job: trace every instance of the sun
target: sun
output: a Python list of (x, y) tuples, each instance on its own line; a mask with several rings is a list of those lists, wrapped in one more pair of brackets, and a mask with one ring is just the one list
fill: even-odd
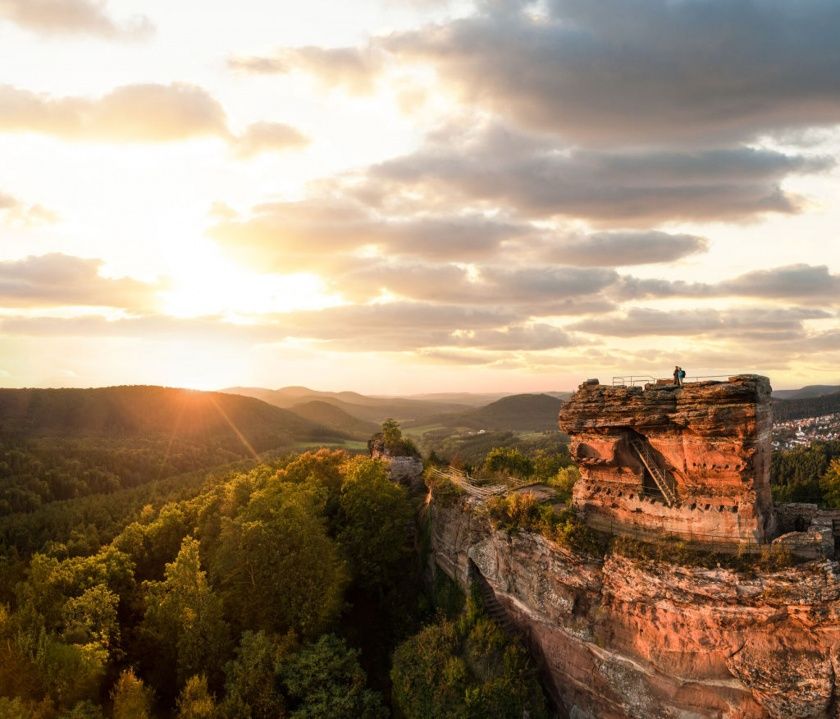
[(204, 246), (201, 253), (181, 258), (172, 268), (167, 289), (161, 293), (162, 309), (168, 315), (180, 318), (211, 316), (244, 317), (307, 310), (315, 310), (343, 304), (340, 294), (329, 290), (321, 277), (313, 273), (300, 272), (287, 274), (271, 273), (265, 274), (253, 272), (230, 261), (212, 247)]

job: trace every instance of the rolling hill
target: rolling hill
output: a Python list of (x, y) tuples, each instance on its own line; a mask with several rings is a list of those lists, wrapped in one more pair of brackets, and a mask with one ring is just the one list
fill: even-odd
[(217, 441), (223, 444), (242, 445), (244, 440), (258, 451), (279, 446), (288, 446), (304, 441), (324, 441), (342, 439), (347, 435), (325, 427), (304, 417), (253, 398), (237, 395), (150, 386), (121, 386), (92, 389), (0, 389), (0, 433), (18, 438), (49, 437), (90, 437), (118, 439), (146, 436), (162, 436)]
[(774, 399), (773, 408), (774, 420), (781, 421), (807, 418), (840, 412), (840, 392), (815, 396), (809, 396), (793, 399)]
[(483, 407), (466, 412), (439, 415), (428, 420), (428, 424), (438, 424), (449, 427), (482, 430), (542, 431), (557, 430), (557, 417), (564, 400), (547, 394), (521, 394), (504, 397)]
[(778, 390), (773, 392), (773, 398), (782, 400), (805, 399), (819, 397), (840, 392), (840, 385), (809, 385), (799, 389), (787, 390)]
[(275, 406), (288, 409), (305, 402), (315, 400), (325, 402), (340, 409), (353, 417), (371, 422), (380, 423), (387, 418), (394, 418), (401, 422), (418, 421), (440, 414), (469, 410), (469, 406), (456, 403), (410, 399), (366, 396), (353, 392), (320, 392), (301, 387), (287, 387), (276, 390), (248, 387), (233, 387), (222, 391), (259, 399)]
[(326, 401), (320, 400), (314, 400), (291, 406), (289, 411), (303, 418), (356, 440), (366, 441), (381, 428), (379, 424), (354, 417), (339, 407)]

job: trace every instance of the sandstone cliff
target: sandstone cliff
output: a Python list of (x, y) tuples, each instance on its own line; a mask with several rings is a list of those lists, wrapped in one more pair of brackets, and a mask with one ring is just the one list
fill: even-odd
[(679, 387), (673, 385), (603, 386), (593, 382), (584, 383), (560, 411), (559, 426), (571, 436), (571, 450), (583, 476), (574, 489), (574, 504), (591, 525), (613, 532), (634, 530), (637, 534), (674, 535), (695, 541), (723, 544), (759, 544), (769, 541), (776, 531), (769, 483), (771, 412), (769, 380), (755, 375), (740, 375), (723, 382), (698, 382)]
[(574, 719), (824, 719), (840, 717), (836, 672), (840, 658), (840, 572), (835, 561), (816, 561), (778, 572), (757, 575), (724, 569), (704, 569), (610, 555), (603, 559), (585, 558), (536, 534), (495, 532), (476, 500), (463, 499), (445, 507), (431, 501), (432, 551), (437, 565), (465, 587), (476, 573), (482, 575), (543, 662), (555, 698)]

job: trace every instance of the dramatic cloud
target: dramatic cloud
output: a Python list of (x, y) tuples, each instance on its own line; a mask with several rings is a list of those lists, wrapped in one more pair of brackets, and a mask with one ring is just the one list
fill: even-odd
[(768, 150), (741, 148), (700, 150), (693, 152), (639, 151), (604, 152), (562, 149), (545, 137), (525, 136), (498, 126), (493, 126), (431, 143), (415, 153), (372, 167), (357, 189), (359, 196), (386, 203), (396, 194), (411, 192), (417, 202), (439, 206), (443, 204), (468, 203), (502, 206), (531, 216), (562, 216), (588, 219), (594, 222), (638, 225), (678, 219), (707, 221), (743, 218), (770, 212), (790, 213), (798, 209), (798, 199), (784, 192), (780, 183), (789, 174), (819, 172), (833, 165), (829, 159), (792, 156)]
[(99, 274), (103, 264), (101, 260), (87, 259), (55, 253), (41, 256), (32, 256), (21, 260), (0, 262), (0, 303), (7, 306), (68, 306), (75, 305), (112, 307), (143, 311), (148, 310), (154, 300), (158, 287), (126, 278), (110, 279)]
[(455, 86), (466, 100), (502, 113), (535, 129), (555, 132), (572, 142), (585, 144), (648, 145), (719, 142), (751, 138), (763, 132), (840, 123), (840, 6), (833, 0), (800, 0), (786, 3), (773, 0), (550, 0), (544, 3), (520, 2), (481, 2), (478, 14), (444, 24), (385, 38), (382, 44), (401, 59), (435, 64), (442, 78)]
[(154, 31), (152, 23), (144, 16), (135, 17), (126, 22), (115, 21), (107, 12), (105, 3), (94, 0), (0, 0), (0, 19), (5, 19), (27, 30), (41, 34), (68, 34), (91, 35), (109, 38), (137, 39), (146, 37)]
[(703, 252), (707, 249), (708, 243), (704, 238), (688, 235), (677, 235), (653, 231), (646, 232), (618, 232), (600, 233), (560, 242), (552, 246), (546, 254), (550, 260), (570, 265), (612, 267), (657, 263), (672, 262), (692, 254)]
[(249, 126), (244, 133), (237, 138), (235, 144), (236, 152), (242, 157), (251, 157), (266, 152), (281, 152), (293, 149), (298, 149), (309, 144), (309, 139), (296, 129), (287, 124), (266, 122), (259, 122)]
[(365, 93), (371, 91), (382, 63), (381, 53), (371, 48), (364, 49), (350, 48), (325, 48), (313, 46), (293, 48), (283, 48), (269, 56), (247, 56), (230, 58), (228, 65), (235, 70), (258, 74), (285, 74), (298, 71), (310, 74), (327, 86), (340, 86), (354, 93)]

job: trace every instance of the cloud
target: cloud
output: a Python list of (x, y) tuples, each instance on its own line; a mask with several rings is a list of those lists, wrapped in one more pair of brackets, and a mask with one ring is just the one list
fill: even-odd
[(585, 320), (571, 325), (569, 329), (580, 332), (617, 337), (635, 337), (644, 335), (737, 337), (746, 341), (762, 340), (776, 342), (786, 342), (804, 336), (803, 320), (832, 318), (831, 314), (824, 311), (805, 308), (789, 308), (771, 309), (760, 307), (735, 308), (723, 311), (712, 309), (669, 311), (638, 307), (629, 309), (625, 314)]
[(87, 139), (111, 141), (130, 141), (152, 142), (178, 140), (203, 135), (227, 135), (225, 114), (220, 104), (203, 89), (193, 85), (176, 83), (171, 85), (149, 84), (126, 85), (115, 89), (101, 98), (64, 97), (54, 98), (5, 85), (0, 86), (0, 132), (29, 132), (52, 135), (69, 139)]
[(771, 212), (788, 213), (798, 211), (799, 199), (782, 190), (781, 181), (790, 174), (821, 172), (832, 166), (832, 161), (744, 147), (685, 151), (608, 151), (568, 150), (543, 136), (524, 135), (499, 125), (489, 125), (475, 131), (447, 132), (442, 139), (434, 138), (417, 152), (373, 166), (354, 184), (357, 195), (370, 201), (393, 202), (393, 196), (411, 194), (417, 205), (448, 206), (469, 204), (503, 208), (529, 216), (582, 218), (601, 224), (648, 225), (670, 220), (718, 221), (740, 219)]
[(681, 297), (745, 297), (784, 300), (810, 300), (821, 301), (829, 305), (837, 305), (840, 300), (840, 275), (832, 274), (826, 265), (814, 266), (803, 263), (769, 269), (753, 271), (718, 283), (691, 283), (658, 279), (641, 279), (624, 275), (613, 289), (616, 295), (622, 299), (639, 299)]
[(526, 306), (529, 314), (554, 314), (564, 300), (571, 301), (573, 309), (582, 300), (600, 299), (597, 295), (617, 281), (618, 275), (610, 270), (592, 268), (548, 267), (529, 267), (513, 268), (494, 266), (477, 266), (471, 270), (454, 264), (440, 265), (421, 263), (369, 262), (359, 261), (354, 269), (332, 276), (333, 287), (358, 301), (374, 297), (383, 290), (399, 296), (423, 301), (474, 306), (520, 306), (520, 314)]
[(50, 210), (39, 204), (28, 205), (12, 195), (0, 192), (0, 219), (5, 219), (12, 223), (21, 223), (27, 225), (43, 224), (56, 222), (58, 218), (56, 214)]
[(127, 278), (105, 278), (100, 273), (104, 262), (97, 259), (85, 259), (57, 253), (38, 256), (31, 256), (24, 259), (0, 262), (0, 303), (6, 306), (18, 307), (57, 306), (97, 306), (121, 308), (138, 311), (147, 310), (153, 303), (159, 287)]
[(390, 215), (386, 213), (378, 215), (362, 203), (343, 197), (323, 196), (296, 202), (276, 202), (256, 206), (248, 218), (231, 217), (215, 225), (210, 234), (240, 259), (256, 266), (305, 267), (324, 261), (324, 252), (347, 253), (368, 246), (376, 246), (388, 257), (403, 256), (442, 261), (473, 262), (494, 256), (506, 242), (525, 239), (537, 232), (530, 224), (472, 213)]
[(372, 91), (376, 77), (382, 66), (382, 53), (371, 47), (363, 49), (355, 48), (325, 48), (314, 46), (292, 48), (283, 48), (270, 55), (264, 56), (245, 56), (229, 58), (228, 65), (234, 70), (255, 74), (286, 74), (299, 71), (312, 75), (325, 85), (331, 87), (341, 87), (353, 93), (360, 94)]
[(719, 289), (730, 294), (774, 299), (779, 298), (831, 298), (834, 305), (840, 303), (840, 275), (832, 275), (826, 265), (815, 266), (804, 264), (796, 264), (788, 266), (750, 272), (720, 284)]
[(654, 231), (645, 232), (607, 232), (594, 234), (559, 242), (550, 246), (546, 253), (548, 259), (570, 265), (611, 267), (672, 262), (687, 256), (706, 251), (708, 247), (708, 241), (703, 238), (690, 235), (677, 235)]
[(243, 134), (236, 138), (235, 147), (237, 154), (246, 159), (265, 152), (283, 152), (288, 150), (302, 148), (309, 144), (309, 139), (298, 130), (288, 124), (268, 122), (259, 122), (248, 126)]
[(259, 122), (248, 126), (242, 135), (237, 137), (229, 130), (225, 112), (221, 104), (203, 88), (187, 83), (157, 84), (150, 83), (120, 86), (100, 98), (74, 97), (52, 97), (6, 85), (0, 85), (0, 132), (27, 132), (49, 135), (65, 139), (116, 142), (164, 142), (211, 136), (225, 139), (241, 157), (251, 157), (262, 152), (286, 150), (303, 146), (308, 142), (305, 136), (293, 127), (281, 123)]
[(382, 45), (403, 61), (433, 63), (442, 78), (456, 88), (465, 102), (498, 112), (529, 128), (556, 133), (576, 145), (656, 145), (713, 144), (749, 139), (762, 133), (840, 123), (840, 94), (836, 78), (840, 77), (840, 8), (834, 0), (800, 0), (792, 4), (773, 0), (549, 0), (545, 2), (483, 2), (475, 15), (381, 39)]
[(115, 20), (107, 13), (105, 2), (97, 2), (93, 0), (0, 0), (0, 19), (5, 19), (28, 31), (44, 35), (90, 35), (113, 39), (143, 39), (154, 33), (154, 27), (150, 20), (144, 16), (136, 16), (126, 22), (121, 23)]

